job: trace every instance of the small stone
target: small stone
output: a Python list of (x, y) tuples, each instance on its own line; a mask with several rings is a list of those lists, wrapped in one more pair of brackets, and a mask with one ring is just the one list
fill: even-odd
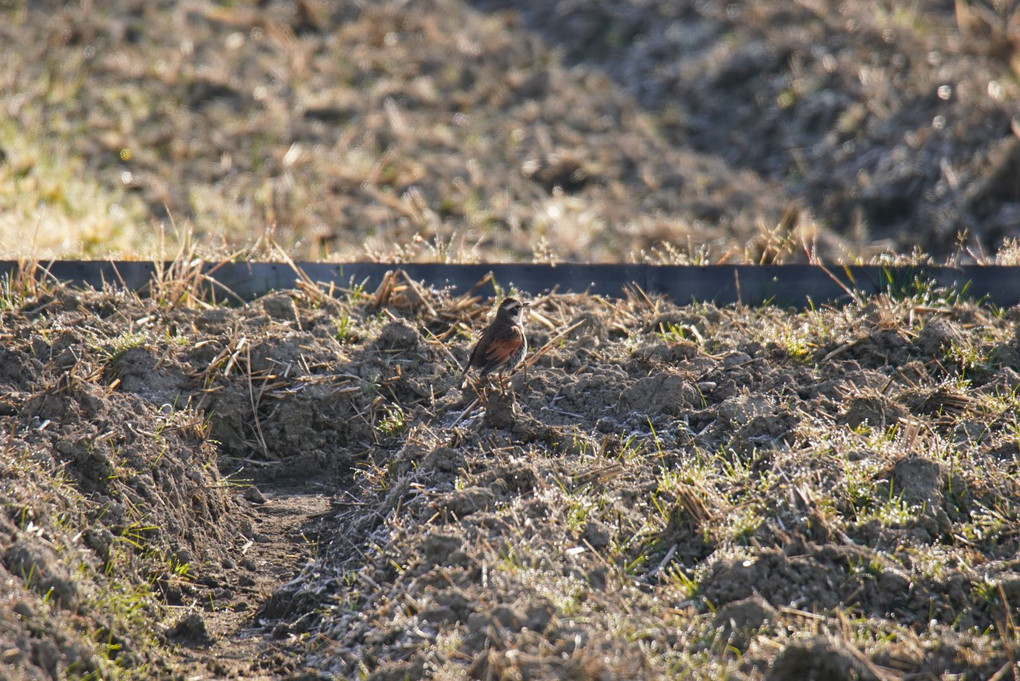
[(749, 642), (749, 636), (766, 622), (775, 616), (777, 612), (774, 607), (758, 594), (753, 596), (726, 604), (717, 610), (714, 620), (714, 626), (722, 631), (723, 635), (729, 639), (731, 645), (741, 649), (745, 648)]
[(205, 621), (201, 614), (195, 612), (191, 612), (181, 618), (168, 630), (167, 635), (170, 638), (182, 641), (191, 644), (200, 644), (208, 642), (209, 638)]
[(458, 536), (435, 533), (430, 535), (425, 539), (423, 547), (425, 557), (431, 564), (446, 564), (450, 555), (461, 548), (463, 542)]
[(472, 486), (451, 494), (445, 504), (446, 508), (459, 518), (464, 518), (471, 514), (488, 509), (494, 505), (495, 496), (492, 491), (484, 487)]
[(255, 504), (262, 504), (266, 503), (267, 499), (256, 486), (252, 485), (245, 489), (243, 496), (248, 502)]
[(941, 501), (943, 481), (945, 477), (945, 473), (940, 463), (915, 456), (907, 456), (897, 461), (893, 467), (892, 473), (893, 493), (902, 495), (903, 502), (911, 505), (928, 504)]
[(30, 604), (27, 601), (21, 600), (14, 605), (12, 609), (14, 613), (25, 619), (31, 619), (36, 614)]
[(401, 318), (386, 325), (380, 332), (375, 344), (379, 349), (390, 350), (400, 349), (405, 350), (413, 348), (421, 342), (421, 336), (417, 329)]
[(294, 321), (297, 317), (297, 313), (293, 299), (286, 295), (280, 294), (267, 296), (262, 299), (262, 305), (263, 309), (268, 316), (279, 321)]

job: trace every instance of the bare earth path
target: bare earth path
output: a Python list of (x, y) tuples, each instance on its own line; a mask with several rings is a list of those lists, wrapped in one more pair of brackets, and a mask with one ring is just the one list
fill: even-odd
[[(330, 507), (328, 493), (307, 491), (321, 485), (312, 482), (302, 486), (282, 486), (246, 495), (254, 499), (265, 498), (251, 505), (253, 539), (246, 540), (236, 560), (228, 559), (221, 572), (210, 577), (206, 589), (196, 598), (191, 608), (198, 609), (204, 625), (205, 636), (194, 636), (179, 647), (177, 659), (185, 676), (190, 680), (222, 678), (242, 678), (254, 681), (278, 679), (282, 674), (295, 671), (296, 658), (286, 642), (293, 634), (286, 624), (272, 628), (272, 617), (263, 617), (258, 608), (268, 600), (274, 590), (298, 575), (302, 566), (316, 555), (317, 547), (317, 521)], [(278, 614), (287, 614), (284, 606)]]

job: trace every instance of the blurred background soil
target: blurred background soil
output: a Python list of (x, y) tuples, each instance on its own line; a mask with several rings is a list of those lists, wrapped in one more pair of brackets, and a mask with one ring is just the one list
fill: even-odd
[(254, 257), (268, 236), (298, 259), (689, 261), (798, 261), (813, 255), (842, 261), (921, 249), (935, 258), (993, 252), (1020, 231), (1020, 145), (1017, 138), (1018, 19), (1010, 2), (705, 2), (643, 0), (499, 2), (494, 0), (183, 2), (4, 2), (0, 8), (0, 251), (8, 257), (156, 257), (189, 234), (207, 255), (245, 250)]

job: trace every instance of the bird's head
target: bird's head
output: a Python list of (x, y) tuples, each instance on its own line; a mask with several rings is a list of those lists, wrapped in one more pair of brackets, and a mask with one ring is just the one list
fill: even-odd
[(527, 305), (512, 297), (507, 297), (500, 305), (497, 312), (497, 316), (505, 316), (516, 320)]

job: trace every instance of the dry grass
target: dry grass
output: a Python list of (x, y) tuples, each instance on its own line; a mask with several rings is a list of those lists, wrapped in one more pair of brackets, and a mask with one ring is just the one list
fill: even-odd
[[(560, 21), (547, 21), (548, 4), (520, 5), (523, 13), (442, 0), (406, 8), (400, 3), (314, 5), (145, 6), (122, 1), (65, 5), (14, 2), (2, 9), (0, 103), (7, 115), (0, 129), (0, 256), (156, 258), (172, 219), (192, 224), (198, 254), (214, 261), (268, 236), (296, 260), (493, 261), (803, 262), (868, 260), (880, 253), (908, 253), (917, 244), (942, 259), (955, 251), (957, 233), (973, 253), (994, 252), (1014, 225), (1008, 102), (1015, 100), (1016, 24), (1012, 11), (971, 1), (941, 8), (873, 7), (871, 3), (849, 3), (841, 15), (832, 8), (804, 4), (791, 11), (751, 2), (738, 13), (712, 2), (681, 18), (670, 3), (653, 3), (638, 13), (624, 3), (602, 3), (589, 18), (557, 4)], [(559, 28), (590, 19), (607, 30), (595, 35)], [(841, 45), (830, 54), (807, 45)]]
[[(144, 293), (71, 291), (47, 281), (43, 269), (27, 267), (5, 287), (3, 321), (8, 366), (4, 412), (5, 547), (46, 539), (60, 558), (40, 565), (47, 583), (22, 569), (9, 575), (47, 633), (76, 642), (82, 668), (131, 677), (159, 674), (164, 644), (142, 636), (170, 599), (210, 573), (237, 516), (216, 466), (267, 481), (295, 475), (331, 476), (336, 511), (322, 524), (320, 556), (267, 602), (295, 604), (264, 618), (291, 633), (289, 658), (339, 676), (385, 674), (587, 676), (782, 679), (851, 668), (881, 678), (955, 674), (1007, 675), (1015, 655), (1015, 545), (1019, 496), (1015, 314), (966, 303), (920, 282), (912, 289), (814, 310), (674, 305), (632, 287), (622, 299), (556, 293), (531, 300), (529, 367), (514, 377), (512, 398), (489, 395), (479, 410), (452, 382), (489, 305), (471, 293), (456, 298), (428, 289), (395, 270), (376, 291), (325, 289), (305, 278), (300, 288), (232, 308), (210, 293), (186, 248)], [(100, 616), (72, 621), (46, 603), (65, 568)], [(135, 493), (148, 471), (193, 471), (196, 455), (207, 479), (160, 487), (153, 506)], [(167, 510), (196, 497), (225, 506), (185, 543), (186, 522)], [(30, 666), (32, 658), (12, 638), (8, 663)], [(125, 516), (111, 515), (106, 497), (124, 505)], [(97, 411), (110, 426), (93, 433), (91, 424)], [(106, 526), (112, 545), (85, 530)], [(120, 648), (94, 648), (100, 634)], [(78, 498), (72, 514), (60, 499)]]

